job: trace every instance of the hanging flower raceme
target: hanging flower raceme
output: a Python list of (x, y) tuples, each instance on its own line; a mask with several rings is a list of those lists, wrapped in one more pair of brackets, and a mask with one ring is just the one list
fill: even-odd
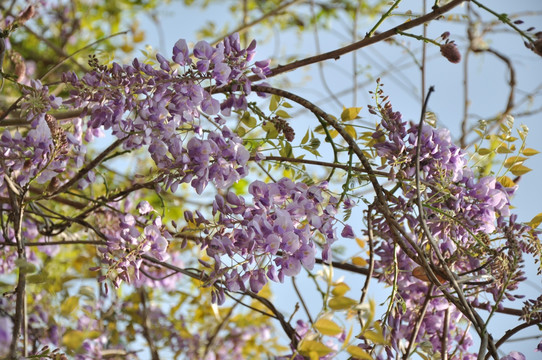
[[(422, 195), (424, 207), (424, 220), (451, 270), (458, 275), (459, 282), (471, 284), (465, 290), (468, 298), (473, 304), (480, 305), (477, 298), (480, 289), (490, 293), (497, 302), (504, 294), (510, 301), (520, 296), (511, 294), (517, 287), (517, 283), (523, 279), (521, 247), (525, 253), (532, 252), (521, 238), (529, 235), (529, 227), (515, 223), (515, 216), (509, 214), (510, 196), (516, 188), (505, 188), (492, 176), (477, 178), (467, 164), (466, 153), (452, 142), (448, 130), (423, 125), (419, 158), (422, 188), (418, 190), (415, 185), (417, 147), (419, 127), (404, 122), (400, 113), (393, 111), (391, 104), (388, 100), (385, 104), (369, 109), (374, 114), (380, 114), (382, 120), (373, 136), (376, 142), (374, 146), (379, 156), (386, 160), (386, 166), (390, 171), (390, 176), (401, 183), (401, 194), (389, 197), (389, 206), (399, 223), (406, 224), (412, 233), (410, 241), (425, 249), (423, 232), (417, 212), (417, 197)], [(376, 268), (389, 269), (398, 268), (399, 272), (395, 275), (395, 271), (384, 271), (380, 280), (397, 286), (398, 294), (406, 305), (403, 309), (394, 311), (387, 318), (396, 352), (410, 342), (430, 341), (434, 351), (442, 351), (442, 331), (434, 324), (442, 324), (446, 317), (449, 322), (447, 326), (448, 346), (457, 345), (463, 359), (477, 357), (467, 352), (472, 341), (467, 328), (456, 326), (463, 317), (456, 307), (436, 295), (441, 290), (433, 288), (434, 295), (426, 305), (426, 315), (422, 321), (417, 337), (411, 340), (412, 323), (416, 322), (419, 315), (416, 309), (422, 307), (428, 296), (429, 286), (427, 278), (415, 273), (422, 268), (406, 255), (405, 250), (397, 247), (390, 235), (393, 231), (384, 217), (377, 215), (373, 222), (376, 232), (383, 241), (378, 243), (375, 252), (379, 258), (376, 263)], [(506, 240), (496, 247), (490, 247), (489, 235)], [(436, 257), (430, 254), (431, 262), (438, 264)]]

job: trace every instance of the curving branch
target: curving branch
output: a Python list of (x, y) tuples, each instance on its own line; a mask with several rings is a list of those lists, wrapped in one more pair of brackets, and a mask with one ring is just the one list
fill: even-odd
[[(271, 77), (303, 67), (312, 64), (331, 59), (337, 60), (343, 55), (382, 41), (395, 36), (398, 32), (407, 30), (418, 26), (435, 19), (451, 10), (462, 3), (469, 0), (454, 0), (441, 7), (435, 7), (433, 11), (417, 18), (404, 23), (386, 31), (373, 36), (367, 36), (363, 39), (359, 41), (344, 47), (318, 55), (313, 56), (290, 63), (286, 65), (280, 65), (272, 69), (267, 77)], [(260, 80), (259, 76), (252, 76), (248, 79), (252, 81)]]

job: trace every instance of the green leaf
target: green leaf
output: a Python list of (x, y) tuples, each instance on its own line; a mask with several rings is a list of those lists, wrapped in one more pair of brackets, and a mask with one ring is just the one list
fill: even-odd
[(280, 101), (280, 97), (276, 95), (272, 95), (269, 107), (269, 109), (272, 113), (273, 112), (278, 108), (278, 105)]
[(79, 304), (79, 297), (75, 296), (71, 296), (65, 301), (61, 304), (60, 311), (63, 316), (67, 316), (75, 310)]
[(357, 118), (359, 113), (362, 108), (360, 107), (354, 107), (350, 108), (346, 108), (342, 111), (341, 116), (341, 120), (344, 121), (349, 121), (353, 120)]
[(369, 353), (357, 346), (351, 345), (346, 348), (347, 352), (353, 357), (357, 359), (362, 359), (373, 360)]
[(310, 133), (309, 128), (306, 133), (302, 139), (300, 145), (303, 145), (307, 143), (309, 139)]
[(290, 118), (292, 117), (285, 111), (283, 110), (277, 110), (275, 114), (281, 118), (285, 119)]
[(237, 127), (236, 132), (239, 137), (243, 137), (246, 133), (246, 131), (242, 126), (238, 126), (240, 127)]
[(347, 297), (342, 296), (338, 296), (331, 299), (330, 298), (329, 304), (328, 304), (331, 309), (336, 310), (343, 310), (348, 309), (354, 306), (358, 305), (358, 301), (355, 300)]
[(341, 327), (331, 320), (320, 318), (314, 325), (314, 326), (321, 334), (330, 336), (334, 336), (342, 333), (344, 331)]
[(36, 284), (40, 283), (44, 283), (47, 281), (48, 277), (47, 273), (43, 272), (40, 272), (40, 273), (27, 276), (27, 279), (26, 279), (28, 283)]
[(253, 128), (256, 126), (257, 122), (257, 121), (254, 117), (250, 116), (250, 114), (249, 112), (245, 112), (241, 118), (241, 122), (249, 128)]
[(262, 128), (265, 132), (266, 131), (268, 138), (274, 139), (278, 137), (278, 132), (275, 127), (274, 124), (269, 121), (262, 126)]
[(37, 271), (37, 266), (21, 258), (19, 258), (15, 260), (15, 264), (19, 269), (20, 271), (24, 273), (29, 274), (33, 273)]
[(292, 147), (290, 143), (289, 142), (285, 142), (284, 147), (280, 149), (279, 154), (283, 157), (292, 157)]

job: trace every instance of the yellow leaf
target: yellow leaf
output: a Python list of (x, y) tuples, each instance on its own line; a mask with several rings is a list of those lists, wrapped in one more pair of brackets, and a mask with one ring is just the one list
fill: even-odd
[(525, 148), (522, 152), (523, 155), (528, 156), (532, 156), (537, 154), (541, 152), (531, 148)]
[(353, 331), (353, 326), (351, 326), (345, 338), (344, 337), (343, 346), (344, 348), (344, 345), (348, 344), (352, 335)]
[(366, 260), (358, 256), (352, 258), (352, 262), (354, 265), (362, 267), (367, 266), (367, 264), (368, 264)]
[(376, 344), (380, 344), (382, 345), (387, 344), (387, 342), (385, 338), (383, 336), (381, 332), (379, 332), (370, 330), (365, 332), (364, 331), (363, 335), (366, 339), (371, 341)]
[(362, 108), (360, 107), (354, 107), (350, 108), (346, 108), (342, 111), (341, 116), (341, 120), (344, 121), (349, 121), (353, 120), (357, 118), (359, 113)]
[(355, 300), (347, 297), (342, 296), (338, 296), (331, 299), (328, 304), (331, 309), (336, 310), (343, 310), (348, 309), (358, 304), (358, 301)]
[(497, 148), (496, 151), (497, 153), (502, 154), (506, 154), (511, 153), (514, 151), (510, 149), (505, 145), (507, 144), (503, 144)]
[(332, 350), (321, 342), (310, 340), (302, 340), (298, 346), (298, 350), (301, 354), (305, 356), (310, 355), (311, 352), (316, 352), (318, 356), (324, 356), (332, 352)]
[(331, 320), (326, 319), (324, 318), (320, 318), (314, 325), (314, 326), (321, 334), (330, 336), (334, 336), (342, 333), (344, 331), (341, 327)]
[(270, 103), (269, 110), (273, 112), (274, 111), (278, 108), (278, 105), (281, 99), (278, 95), (272, 95)]
[(481, 156), (486, 155), (492, 153), (492, 150), (485, 148), (481, 148), (477, 151)]
[(358, 359), (362, 359), (373, 360), (373, 358), (364, 350), (357, 346), (351, 345), (346, 348), (347, 352), (355, 358)]
[(515, 165), (510, 168), (510, 170), (514, 176), (518, 176), (523, 175), (533, 170), (523, 165)]
[(133, 52), (134, 47), (127, 43), (124, 44), (119, 48), (123, 51), (127, 53), (131, 52), (132, 50)]
[(79, 297), (75, 296), (71, 296), (62, 303), (60, 309), (62, 315), (65, 316), (69, 315), (78, 305), (79, 303)]
[(63, 335), (62, 340), (63, 345), (72, 350), (76, 350), (80, 348), (84, 340), (89, 339), (95, 339), (102, 334), (98, 331), (89, 331), (69, 330)]
[(356, 242), (360, 248), (363, 248), (361, 249), (365, 248), (365, 244), (366, 245), (364, 240), (357, 238), (356, 239), (355, 238)]
[(142, 31), (136, 31), (138, 32), (134, 32), (133, 37), (133, 41), (136, 43), (142, 42), (145, 38), (145, 33)]
[(504, 161), (504, 166), (507, 168), (509, 168), (515, 165), (517, 165), (521, 164), (527, 159), (526, 157), (516, 156), (512, 156), (510, 157)]
[(319, 360), (319, 356), (317, 352), (315, 351), (311, 351), (309, 355), (310, 355), (310, 360)]
[(526, 224), (528, 225), (532, 228), (537, 228), (542, 222), (542, 213), (538, 213), (533, 219)]
[(345, 130), (353, 139), (357, 139), (357, 134), (355, 128), (353, 126), (347, 125), (346, 127), (345, 125)]
[(502, 176), (498, 178), (497, 177), (497, 181), (504, 187), (514, 187), (516, 184), (507, 176)]
[(345, 283), (342, 282), (338, 284), (333, 288), (332, 293), (335, 296), (342, 296), (351, 288)]
[(335, 130), (330, 130), (329, 133), (331, 138), (334, 139), (338, 134), (339, 133)]

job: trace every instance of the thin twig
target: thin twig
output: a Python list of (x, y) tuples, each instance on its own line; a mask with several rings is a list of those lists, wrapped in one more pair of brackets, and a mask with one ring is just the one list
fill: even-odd
[[(443, 6), (436, 8), (431, 12), (412, 20), (406, 22), (386, 31), (373, 36), (367, 37), (357, 42), (341, 48), (322, 54), (309, 57), (284, 65), (280, 65), (270, 70), (268, 78), (299, 68), (315, 63), (331, 59), (337, 60), (343, 55), (360, 49), (367, 46), (383, 41), (396, 35), (398, 31), (404, 31), (418, 26), (435, 19), (459, 5), (468, 0), (454, 0)], [(253, 81), (260, 80), (259, 76), (251, 76), (248, 80)]]
[(148, 315), (148, 310), (147, 306), (146, 293), (143, 287), (138, 289), (138, 290), (142, 308), (141, 317), (141, 324), (143, 331), (143, 336), (147, 342), (151, 355), (151, 360), (160, 360), (160, 358), (157, 347), (155, 345), (150, 331), (151, 325)]
[(408, 359), (412, 350), (417, 337), (427, 309), (431, 299), (431, 294), (435, 285), (430, 284), (428, 291), (425, 297), (424, 302), (421, 309), (420, 308), (420, 313), (415, 324), (411, 334), (408, 346), (404, 354), (403, 359), (404, 360)]

